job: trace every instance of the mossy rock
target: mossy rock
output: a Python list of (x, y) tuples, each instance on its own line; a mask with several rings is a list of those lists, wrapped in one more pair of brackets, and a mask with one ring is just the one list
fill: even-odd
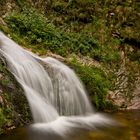
[(17, 127), (22, 126), (26, 124), (31, 122), (32, 119), (31, 114), (28, 103), (21, 87), (15, 79), (13, 75), (9, 72), (6, 66), (6, 64), (1, 58), (0, 61), (0, 76), (1, 74), (0, 81), (0, 118), (0, 126), (1, 132), (5, 132), (7, 130)]

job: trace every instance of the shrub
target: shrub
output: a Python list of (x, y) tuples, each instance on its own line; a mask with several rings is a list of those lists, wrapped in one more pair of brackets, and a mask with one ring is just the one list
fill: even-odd
[(89, 55), (92, 50), (98, 46), (98, 43), (91, 37), (90, 37), (85, 33), (78, 33), (72, 32), (74, 33), (68, 32), (67, 32), (54, 26), (54, 24), (47, 21), (45, 17), (41, 14), (40, 14), (35, 10), (32, 8), (30, 9), (26, 7), (22, 12), (14, 12), (6, 18), (6, 21), (12, 31), (19, 35), (30, 43), (35, 45), (40, 44), (40, 46), (43, 46), (46, 50), (48, 49), (55, 53), (59, 54), (63, 56), (67, 56), (69, 54), (73, 53), (85, 55)]

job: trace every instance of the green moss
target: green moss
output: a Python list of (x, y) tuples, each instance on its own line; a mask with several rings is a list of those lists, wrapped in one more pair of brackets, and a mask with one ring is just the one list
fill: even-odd
[(6, 121), (6, 118), (3, 113), (2, 109), (0, 107), (0, 135), (3, 131), (2, 128)]
[(93, 104), (95, 104), (96, 108), (101, 110), (102, 109), (108, 109), (108, 106), (110, 109), (111, 103), (109, 104), (106, 100), (106, 94), (107, 94), (110, 87), (110, 82), (107, 77), (103, 70), (102, 70), (99, 68), (94, 67), (92, 66), (88, 66), (81, 64), (75, 60), (74, 60), (72, 61), (71, 61), (69, 65), (73, 68), (80, 78), (84, 84), (87, 91), (88, 91), (90, 98), (91, 99)]

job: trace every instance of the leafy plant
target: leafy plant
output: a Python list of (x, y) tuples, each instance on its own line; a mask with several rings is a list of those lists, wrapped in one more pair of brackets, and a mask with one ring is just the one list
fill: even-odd
[(55, 27), (55, 25), (47, 21), (43, 15), (38, 13), (37, 11), (33, 9), (26, 8), (20, 13), (14, 12), (6, 18), (6, 21), (11, 29), (12, 29), (12, 31), (19, 35), (26, 40), (32, 44), (37, 45), (39, 44), (45, 47), (39, 49), (41, 49), (45, 48), (47, 50), (48, 49), (63, 56), (65, 56), (74, 52), (74, 53), (79, 54), (85, 55), (89, 55), (92, 49), (93, 50), (96, 46), (97, 48), (98, 44), (95, 40), (84, 33), (77, 33), (65, 32), (65, 31)]

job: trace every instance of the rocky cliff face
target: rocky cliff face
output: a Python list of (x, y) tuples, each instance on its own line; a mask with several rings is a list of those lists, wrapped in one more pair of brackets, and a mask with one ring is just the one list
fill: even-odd
[[(108, 97), (111, 100), (118, 106), (121, 108), (119, 109), (140, 109), (140, 103), (139, 105), (140, 97), (139, 99), (140, 91), (139, 89), (140, 85), (140, 65), (138, 61), (133, 61), (131, 55), (135, 52), (133, 52), (136, 48), (132, 46), (129, 46), (129, 47), (129, 51), (127, 48), (128, 46), (124, 46), (125, 49), (122, 51), (121, 52), (121, 62), (117, 69), (114, 72), (115, 77), (114, 85), (112, 91), (109, 92)], [(138, 52), (140, 51), (138, 50), (137, 50)]]

